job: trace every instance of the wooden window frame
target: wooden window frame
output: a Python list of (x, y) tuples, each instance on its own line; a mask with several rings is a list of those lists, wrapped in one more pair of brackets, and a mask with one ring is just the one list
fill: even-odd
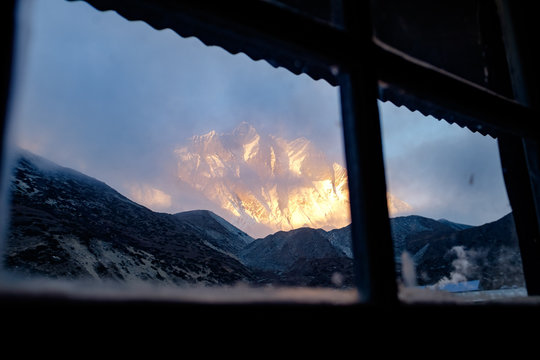
[[(377, 100), (380, 88), (392, 88), (402, 96), (424, 101), (434, 108), (453, 113), (469, 128), (477, 127), (498, 137), (502, 164), (508, 167), (505, 178), (518, 232), (528, 293), (540, 296), (540, 237), (538, 192), (533, 183), (535, 160), (540, 158), (536, 145), (540, 140), (538, 127), (533, 126), (540, 118), (533, 105), (504, 97), (385, 46), (374, 39), (370, 18), (369, 1), (340, 0), (344, 13), (344, 27), (336, 27), (264, 1), (244, 0), (186, 0), (84, 0), (100, 10), (113, 9), (129, 20), (143, 20), (157, 29), (168, 27), (182, 36), (195, 36), (208, 45), (219, 45), (232, 53), (243, 52), (255, 60), (264, 59), (275, 66), (282, 66), (297, 74), (306, 73), (315, 79), (324, 79), (331, 84), (340, 86), (343, 125), (350, 190), (354, 257), (357, 285), (363, 304), (399, 304), (395, 272), (393, 248), (387, 207), (385, 175)], [(2, 2), (2, 20), (7, 30), (2, 33), (3, 48), (1, 68), (2, 114), (2, 140), (4, 136), (5, 119), (9, 114), (9, 101), (13, 43), (15, 0)], [(504, 22), (511, 21), (511, 14), (504, 12), (506, 1), (497, 1)], [(520, 68), (518, 49), (508, 50), (515, 67)], [(524, 87), (528, 85), (514, 77), (514, 85)], [(516, 35), (506, 26), (505, 38)]]

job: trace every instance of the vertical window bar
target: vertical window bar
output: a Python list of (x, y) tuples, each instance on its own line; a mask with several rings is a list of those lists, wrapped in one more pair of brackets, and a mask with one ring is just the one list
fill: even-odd
[[(499, 146), (508, 195), (512, 206), (518, 235), (522, 258), (524, 274), (528, 295), (540, 295), (540, 170), (539, 166), (540, 150), (537, 138), (526, 138), (515, 136), (508, 136), (499, 138)], [(525, 38), (528, 34), (526, 28), (529, 24), (523, 17), (523, 4), (516, 5), (506, 0), (495, 0), (498, 9), (510, 72), (514, 95), (517, 101), (532, 108), (540, 107), (540, 97), (535, 83), (538, 78), (531, 67), (524, 63), (524, 59), (532, 60), (527, 52), (532, 44), (528, 43)]]
[(366, 2), (351, 1), (344, 1), (345, 27), (351, 41), (350, 46), (349, 63), (340, 79), (340, 86), (342, 106), (342, 114), (349, 181), (352, 223), (353, 249), (358, 288), (363, 301), (367, 303), (388, 305), (397, 303), (397, 290), (393, 248), (388, 214), (385, 177), (379, 116), (377, 102), (377, 80), (375, 76), (371, 32), (370, 13)]
[[(9, 0), (7, 1), (3, 1), (0, 7), (1, 22), (3, 27), (0, 33), (0, 41), (3, 49), (0, 60), (0, 90), (1, 94), (0, 115), (0, 135), (3, 137), (6, 124), (5, 121), (8, 109), (9, 93), (11, 80), (13, 44), (14, 32), (14, 18), (15, 0)], [(0, 155), (3, 155), (3, 146), (0, 150)]]
[(2, 1), (0, 7), (0, 20), (3, 26), (0, 32), (0, 42), (2, 47), (2, 51), (0, 55), (0, 256), (4, 251), (3, 232), (7, 219), (4, 215), (7, 209), (7, 202), (4, 191), (7, 186), (8, 178), (4, 172), (6, 170), (5, 165), (5, 137), (9, 107), (10, 92), (12, 79), (13, 57), (14, 38), (15, 28), (15, 0), (10, 0), (6, 1)]

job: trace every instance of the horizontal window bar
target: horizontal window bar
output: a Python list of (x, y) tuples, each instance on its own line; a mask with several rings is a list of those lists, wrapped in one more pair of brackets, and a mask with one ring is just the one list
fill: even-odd
[[(388, 91), (396, 93), (404, 100), (396, 105), (408, 105), (416, 103), (419, 108), (411, 108), (425, 113), (430, 112), (439, 119), (449, 116), (445, 119), (467, 127), (472, 131), (479, 131), (497, 137), (501, 132), (523, 137), (537, 138), (540, 134), (537, 123), (540, 117), (538, 112), (519, 103), (433, 67), (410, 58), (378, 43), (375, 47), (377, 69), (380, 86), (383, 92)], [(396, 102), (397, 96), (388, 100)]]

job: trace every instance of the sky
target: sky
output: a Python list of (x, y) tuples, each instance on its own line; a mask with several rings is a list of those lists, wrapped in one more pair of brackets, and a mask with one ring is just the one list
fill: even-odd
[(444, 218), (455, 222), (473, 225), (479, 225), (496, 220), (509, 213), (511, 209), (505, 187), (496, 139), (473, 132), (454, 124), (415, 112), (410, 111), (404, 107), (397, 107), (388, 102), (384, 103), (379, 102), (387, 187), (392, 194), (405, 201), (412, 207), (412, 213), (438, 219)]
[[(242, 121), (247, 121), (260, 131), (291, 139), (304, 136), (326, 152), (329, 158), (344, 165), (338, 88), (304, 75), (297, 76), (282, 68), (274, 68), (264, 61), (253, 61), (243, 54), (233, 55), (218, 47), (208, 47), (195, 38), (183, 38), (170, 30), (156, 31), (143, 22), (129, 22), (114, 12), (99, 12), (84, 2), (67, 2), (63, 0), (23, 0), (21, 5), (17, 54), (17, 74), (11, 113), (11, 142), (58, 163), (102, 180), (123, 194), (156, 210), (171, 213), (186, 210), (189, 202), (179, 203), (173, 194), (179, 191), (175, 186), (176, 159), (173, 151), (195, 135), (201, 135), (210, 131), (229, 132)], [(384, 147), (387, 181), (390, 192), (411, 205), (416, 214), (475, 225), (498, 219), (510, 211), (498, 160), (496, 140), (386, 103), (379, 103)]]

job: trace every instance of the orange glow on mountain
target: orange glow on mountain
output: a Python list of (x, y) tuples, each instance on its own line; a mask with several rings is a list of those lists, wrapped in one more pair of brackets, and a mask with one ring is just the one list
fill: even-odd
[(392, 194), (391, 193), (387, 193), (387, 202), (389, 214), (390, 216), (394, 216), (403, 213), (409, 212), (413, 209), (412, 208), (409, 204), (399, 199)]
[[(235, 130), (226, 134), (217, 134), (214, 130), (202, 136), (194, 136), (186, 146), (174, 150), (178, 160), (178, 178), (187, 183), (195, 190), (200, 192), (223, 210), (223, 215), (231, 222), (249, 233), (266, 234), (282, 230), (286, 231), (305, 226), (315, 228), (331, 229), (343, 227), (350, 224), (349, 194), (346, 169), (339, 164), (330, 162), (323, 153), (305, 138), (298, 138), (291, 141), (270, 135), (259, 134), (252, 126), (242, 122)], [(409, 206), (389, 196), (389, 207), (394, 211), (400, 211)]]

